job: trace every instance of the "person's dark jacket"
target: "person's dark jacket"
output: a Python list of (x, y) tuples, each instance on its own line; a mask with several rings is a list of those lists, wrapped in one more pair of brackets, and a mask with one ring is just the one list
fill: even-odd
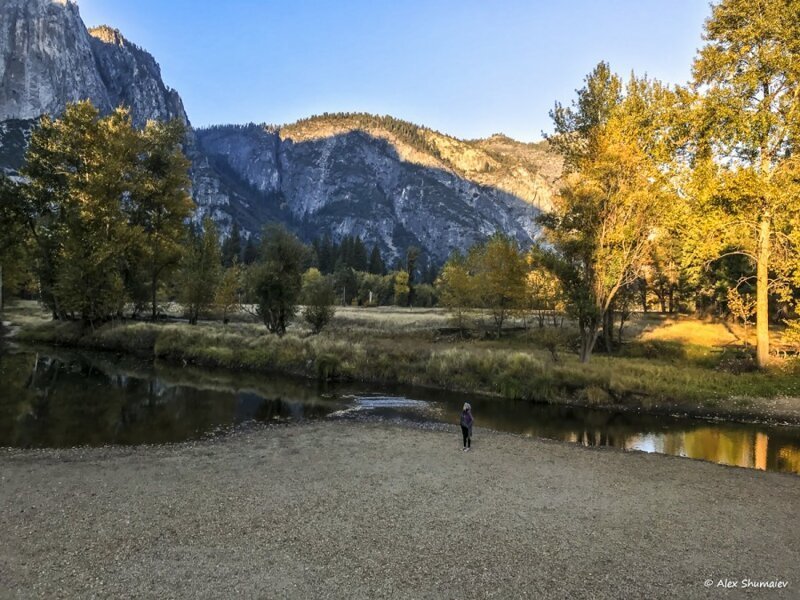
[(472, 428), (474, 419), (470, 411), (462, 411), (461, 416), (461, 426), (467, 428), (469, 433), (470, 438), (472, 435)]

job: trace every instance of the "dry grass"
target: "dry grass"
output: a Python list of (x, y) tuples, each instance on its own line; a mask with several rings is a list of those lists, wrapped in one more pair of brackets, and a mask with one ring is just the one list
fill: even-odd
[[(740, 351), (719, 348), (731, 345), (732, 336), (719, 324), (687, 318), (666, 318), (650, 315), (636, 318), (630, 332), (640, 330), (639, 338), (625, 345), (620, 355), (595, 355), (589, 364), (581, 364), (570, 348), (573, 333), (568, 329), (533, 329), (509, 334), (499, 341), (479, 334), (465, 340), (456, 335), (441, 335), (438, 330), (449, 326), (448, 314), (436, 309), (339, 309), (334, 325), (318, 336), (313, 336), (298, 322), (283, 339), (267, 334), (264, 325), (242, 322), (225, 325), (206, 321), (198, 325), (133, 322), (107, 325), (95, 331), (83, 330), (78, 323), (56, 323), (40, 319), (37, 327), (27, 308), (28, 323), (19, 334), (26, 341), (127, 352), (184, 366), (215, 367), (254, 372), (283, 372), (314, 379), (409, 384), (528, 400), (622, 406), (652, 409), (766, 414), (772, 405), (766, 399), (800, 397), (800, 378), (789, 361), (769, 372), (729, 372), (725, 362), (738, 362)], [(554, 333), (559, 341), (555, 358), (550, 347)], [(800, 400), (781, 404), (783, 408), (796, 406), (800, 415)]]
[(7, 303), (2, 314), (2, 321), (11, 320), (15, 326), (26, 326), (33, 325), (50, 320), (51, 316), (37, 301), (17, 300), (12, 300)]
[(729, 327), (722, 323), (708, 320), (704, 320), (688, 317), (673, 317), (660, 320), (650, 319), (652, 320), (639, 319), (645, 324), (637, 338), (642, 341), (658, 341), (673, 342), (708, 347), (722, 347), (738, 344), (739, 340)]

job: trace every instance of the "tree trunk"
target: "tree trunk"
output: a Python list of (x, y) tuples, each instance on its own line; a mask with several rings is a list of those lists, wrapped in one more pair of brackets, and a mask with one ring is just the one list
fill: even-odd
[(157, 275), (153, 274), (151, 283), (152, 287), (151, 294), (152, 320), (156, 322), (157, 314)]
[(757, 365), (763, 369), (769, 361), (769, 271), (771, 218), (769, 213), (764, 213), (761, 218), (759, 225), (758, 246), (757, 254), (756, 325), (757, 344), (756, 353)]
[(647, 294), (648, 292), (647, 284), (646, 280), (642, 279), (640, 284), (641, 298), (643, 313), (647, 314), (648, 310)]
[(603, 315), (602, 319), (603, 327), (603, 339), (606, 351), (610, 355), (613, 351), (613, 324), (614, 318), (613, 313), (613, 309), (609, 308)]
[(589, 362), (597, 337), (597, 329), (596, 324), (581, 331), (580, 362), (585, 364)]
[(580, 359), (580, 363), (588, 363), (592, 354), (598, 335), (598, 326), (602, 320), (595, 318), (591, 318), (585, 325), (581, 324)]

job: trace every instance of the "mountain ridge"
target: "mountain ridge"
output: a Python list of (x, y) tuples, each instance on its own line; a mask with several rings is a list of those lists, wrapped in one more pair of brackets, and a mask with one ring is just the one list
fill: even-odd
[(35, 118), (44, 113), (59, 114), (67, 103), (89, 98), (105, 115), (118, 105), (129, 106), (134, 124), (141, 128), (149, 119), (179, 119), (189, 126), (185, 151), (191, 162), (191, 192), (197, 206), (196, 219), (209, 214), (226, 233), (236, 221), (247, 235), (256, 235), (266, 221), (280, 220), (307, 240), (327, 234), (336, 240), (348, 235), (360, 235), (368, 243), (377, 244), (389, 260), (397, 260), (411, 244), (421, 247), (430, 261), (442, 262), (455, 249), (461, 250), (495, 232), (503, 231), (524, 244), (536, 237), (535, 215), (549, 208), (560, 173), (561, 161), (542, 143), (526, 144), (501, 135), (479, 140), (463, 140), (398, 118), (362, 113), (333, 113), (309, 117), (286, 125), (223, 125), (192, 129), (179, 93), (165, 84), (156, 58), (109, 25), (86, 29), (76, 4), (68, 0), (4, 0), (0, 10), (0, 165), (7, 170), (18, 169)]

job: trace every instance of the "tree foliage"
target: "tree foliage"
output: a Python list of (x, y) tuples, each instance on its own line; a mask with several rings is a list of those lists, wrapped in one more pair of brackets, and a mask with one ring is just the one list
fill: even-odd
[(269, 225), (264, 229), (260, 258), (250, 269), (251, 287), (257, 302), (257, 312), (267, 327), (269, 332), (282, 336), (286, 331), (288, 325), (296, 314), (302, 287), (302, 275), (309, 261), (309, 253), (307, 247), (281, 225)]
[(181, 152), (184, 130), (180, 123), (150, 123), (142, 130), (134, 130), (129, 112), (121, 108), (102, 118), (89, 101), (68, 105), (61, 118), (43, 117), (31, 138), (22, 174), (26, 183), (20, 187), (21, 202), (16, 212), (17, 224), (23, 224), (33, 247), (34, 270), (38, 278), (41, 298), (57, 318), (79, 317), (92, 324), (120, 313), (126, 302), (151, 298), (155, 308), (155, 293), (163, 274), (177, 264), (184, 221), (192, 207), (188, 194), (188, 163)]
[(797, 154), (800, 129), (800, 4), (798, 0), (724, 0), (712, 7), (712, 16), (706, 23), (705, 42), (694, 64), (694, 83), (702, 96), (695, 114), (696, 137), (694, 152), (694, 173), (703, 192), (695, 197), (697, 215), (702, 217), (703, 234), (697, 236), (697, 254), (712, 258), (734, 252), (741, 252), (750, 258), (755, 271), (757, 304), (756, 315), (758, 364), (763, 367), (769, 357), (769, 294), (771, 286), (786, 299), (789, 294), (787, 282), (798, 279), (796, 223), (800, 217), (800, 164)]
[(501, 336), (504, 323), (516, 311), (524, 310), (528, 295), (527, 278), (529, 269), (525, 254), (513, 240), (501, 234), (496, 234), (488, 240), (470, 248), (466, 257), (456, 252), (445, 264), (436, 283), (440, 301), (453, 315), (456, 325), (463, 330), (466, 325), (466, 318), (470, 309), (477, 308), (486, 309), (491, 316), (497, 338)]
[(496, 234), (486, 242), (472, 248), (468, 254), (467, 261), (469, 270), (474, 278), (474, 288), (477, 304), (488, 309), (494, 324), (497, 337), (500, 338), (503, 326), (509, 316), (524, 306), (527, 290), (526, 284), (528, 267), (525, 257), (516, 243), (509, 237), (500, 234)]
[(303, 274), (302, 284), (303, 318), (310, 326), (314, 334), (318, 334), (331, 321), (335, 314), (335, 291), (330, 281), (315, 268), (311, 268)]
[(578, 91), (578, 98), (568, 110), (558, 105), (552, 114), (557, 133), (551, 139), (561, 150), (571, 170), (554, 204), (554, 210), (540, 218), (550, 246), (538, 248), (536, 261), (559, 279), (581, 334), (581, 361), (589, 361), (602, 325), (608, 349), (611, 345), (609, 320), (613, 317), (613, 304), (619, 292), (640, 277), (665, 215), (671, 193), (660, 162), (666, 154), (655, 140), (669, 138), (662, 129), (670, 121), (660, 117), (671, 110), (675, 97), (659, 83), (633, 77), (625, 88), (604, 62), (587, 77), (585, 87)]
[(475, 279), (470, 273), (465, 257), (460, 253), (454, 253), (444, 265), (436, 282), (437, 289), (441, 305), (445, 307), (452, 315), (455, 326), (462, 332), (467, 326), (467, 317), (469, 309), (477, 305), (476, 298)]
[(183, 304), (190, 324), (196, 324), (201, 313), (209, 308), (214, 302), (217, 290), (222, 273), (221, 260), (221, 251), (218, 230), (213, 220), (209, 217), (205, 217), (202, 224), (202, 229), (198, 232), (193, 229), (188, 230), (186, 244), (187, 249), (182, 261), (178, 279), (179, 291), (178, 296)]
[(229, 318), (229, 314), (240, 306), (243, 293), (243, 284), (244, 272), (239, 263), (234, 260), (230, 267), (224, 270), (215, 294), (214, 304), (218, 306), (222, 311), (223, 323), (227, 323)]

